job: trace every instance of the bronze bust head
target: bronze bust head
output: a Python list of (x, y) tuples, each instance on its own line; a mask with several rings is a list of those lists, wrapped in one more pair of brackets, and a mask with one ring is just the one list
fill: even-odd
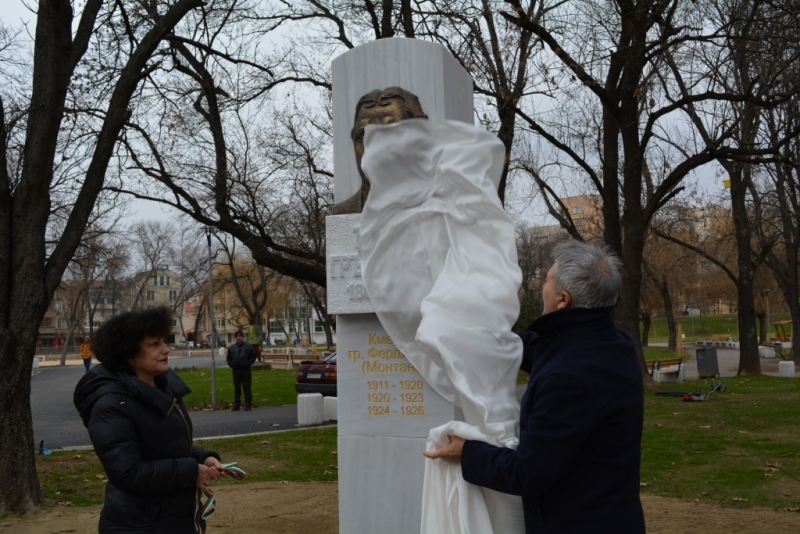
[(361, 162), (364, 152), (363, 140), (365, 127), (369, 124), (387, 124), (396, 123), (411, 118), (428, 118), (421, 106), (417, 96), (399, 87), (390, 87), (383, 90), (374, 90), (362, 96), (357, 103), (355, 117), (351, 135), (354, 145), (357, 167), (362, 183), (358, 191), (348, 199), (333, 206), (331, 214), (361, 213), (371, 186), (361, 167)]

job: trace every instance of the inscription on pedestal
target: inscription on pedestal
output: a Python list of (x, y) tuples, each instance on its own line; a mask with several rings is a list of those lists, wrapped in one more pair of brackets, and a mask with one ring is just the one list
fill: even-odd
[(369, 299), (361, 277), (361, 268), (357, 249), (360, 214), (346, 214), (326, 217), (327, 273), (328, 314), (370, 313), (374, 311)]
[(429, 429), (452, 420), (454, 416), (454, 408), (427, 384), (416, 369), (393, 343), (373, 314), (339, 316), (346, 328), (339, 324), (339, 347), (347, 347), (346, 353), (340, 353), (337, 378), (339, 390), (348, 392), (339, 396), (339, 424), (342, 433), (349, 435), (427, 437)]

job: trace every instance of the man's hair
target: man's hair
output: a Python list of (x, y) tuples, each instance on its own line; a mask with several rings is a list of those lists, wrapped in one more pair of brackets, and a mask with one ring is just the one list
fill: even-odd
[(556, 246), (553, 252), (553, 257), (556, 268), (556, 291), (566, 291), (571, 295), (573, 307), (590, 308), (596, 308), (613, 306), (616, 302), (621, 284), (621, 261), (606, 247), (599, 247), (594, 245), (576, 241), (570, 241)]
[(170, 309), (166, 307), (158, 307), (146, 310), (126, 312), (115, 316), (103, 323), (94, 334), (93, 346), (96, 358), (107, 367), (114, 370), (119, 370), (129, 368), (129, 360), (139, 353), (141, 340), (149, 336), (167, 338), (171, 332), (173, 320), (173, 315)]

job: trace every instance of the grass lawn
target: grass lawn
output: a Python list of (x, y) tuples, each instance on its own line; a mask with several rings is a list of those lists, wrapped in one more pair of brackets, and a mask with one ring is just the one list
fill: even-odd
[[(727, 334), (738, 340), (738, 331), (737, 314), (710, 314), (708, 315), (690, 316), (676, 315), (676, 322), (682, 325), (682, 331), (685, 337), (685, 342), (690, 343), (709, 339), (713, 335)], [(666, 319), (662, 317), (657, 317), (652, 320), (649, 339), (650, 343), (664, 343), (668, 341), (668, 329)], [(789, 315), (773, 314), (770, 318), (770, 322), (785, 319), (790, 319)], [(767, 325), (770, 329), (770, 335), (774, 335), (774, 327)], [(787, 325), (786, 332), (791, 335), (791, 325)]]
[[(655, 360), (671, 358), (676, 358), (676, 352), (665, 347), (643, 347), (643, 349), (645, 360)], [(688, 358), (688, 354), (684, 353), (683, 356), (684, 361)]]
[[(273, 369), (267, 370), (252, 370), (252, 389), (254, 406), (276, 406), (296, 404), (297, 400), (297, 393), (294, 388), (296, 380), (296, 373), (292, 370)], [(179, 375), (193, 392), (183, 399), (190, 410), (198, 410), (210, 408), (211, 403), (211, 371), (207, 368), (175, 368)], [(217, 408), (227, 409), (234, 402), (234, 390), (231, 369), (226, 366), (216, 369), (217, 399)]]
[[(680, 398), (655, 396), (651, 390), (646, 392), (641, 472), (642, 492), (734, 508), (762, 507), (781, 509), (800, 507), (800, 429), (796, 416), (800, 407), (800, 380), (764, 376), (725, 378), (726, 391), (714, 393), (706, 402), (683, 402)], [(248, 474), (246, 481), (337, 481), (337, 428), (326, 428), (273, 433), (221, 440), (206, 440), (198, 445), (218, 451), (224, 461), (237, 461)], [(49, 456), (37, 456), (37, 468), (45, 497), (50, 503), (69, 502), (75, 505), (101, 504), (106, 477), (94, 452), (84, 452), (56, 452)], [(710, 391), (710, 381), (657, 385), (658, 391)], [(284, 380), (290, 372), (278, 370), (253, 372), (262, 375), (263, 387)]]
[[(726, 392), (714, 393), (706, 402), (684, 402), (675, 397), (657, 397), (651, 392), (646, 392), (642, 468), (642, 492), (734, 507), (797, 508), (800, 504), (800, 428), (797, 424), (797, 413), (800, 406), (800, 383), (796, 380), (759, 376), (725, 378)], [(659, 388), (663, 391), (710, 391), (710, 381), (678, 384), (664, 384)]]
[[(246, 481), (240, 482), (231, 479), (216, 481), (214, 485), (239, 484), (248, 482), (289, 480), (300, 482), (337, 480), (337, 428), (329, 428), (273, 433), (220, 440), (197, 441), (198, 446), (214, 450), (219, 453), (224, 463), (236, 461), (247, 473)], [(77, 506), (102, 504), (107, 479), (101, 464), (93, 451), (76, 452), (55, 452), (48, 456), (37, 456), (37, 470), (44, 497), (50, 503), (70, 503)]]

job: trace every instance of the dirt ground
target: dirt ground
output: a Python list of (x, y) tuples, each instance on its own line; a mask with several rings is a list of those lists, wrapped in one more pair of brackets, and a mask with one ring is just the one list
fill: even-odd
[[(338, 484), (300, 483), (253, 483), (244, 485), (217, 487), (217, 511), (208, 524), (208, 534), (338, 534)], [(685, 534), (791, 534), (800, 533), (800, 513), (765, 510), (736, 510), (660, 497), (642, 496), (648, 533)], [(44, 508), (37, 513), (0, 520), (0, 533), (17, 534), (51, 534), (74, 533), (81, 534), (96, 532), (100, 507), (78, 508), (57, 506)]]

